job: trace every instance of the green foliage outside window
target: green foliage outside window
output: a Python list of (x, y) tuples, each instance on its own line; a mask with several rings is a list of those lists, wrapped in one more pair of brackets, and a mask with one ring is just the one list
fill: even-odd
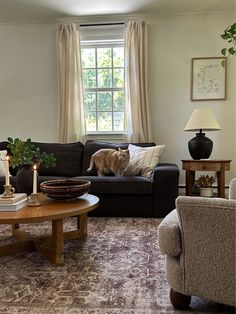
[(82, 68), (84, 95), (84, 105), (86, 121), (86, 130), (89, 132), (124, 132), (124, 103), (125, 99), (124, 94), (124, 47), (117, 46), (113, 47), (110, 47), (96, 47), (82, 48)]

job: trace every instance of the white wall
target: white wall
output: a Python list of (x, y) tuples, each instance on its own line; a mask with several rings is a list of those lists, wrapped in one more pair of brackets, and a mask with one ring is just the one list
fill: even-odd
[(56, 58), (55, 33), (55, 25), (51, 24), (17, 24), (15, 25), (0, 25), (0, 130), (0, 141), (5, 140), (8, 136), (26, 138), (30, 137), (36, 141), (57, 141), (57, 118), (58, 114)]
[[(183, 129), (194, 108), (211, 108), (222, 128), (220, 132), (208, 132), (207, 134), (214, 142), (212, 158), (232, 159), (231, 171), (227, 173), (227, 184), (232, 176), (236, 176), (236, 142), (235, 138), (236, 130), (236, 119), (235, 72), (236, 63), (234, 58), (229, 59), (227, 93), (227, 101), (214, 101), (190, 102), (190, 93), (191, 57), (199, 57), (220, 56), (220, 51), (225, 42), (218, 35), (235, 20), (233, 15), (217, 15), (196, 15), (153, 17), (149, 19), (149, 88), (153, 130), (156, 143), (167, 145), (162, 157), (162, 161), (175, 162), (181, 168), (181, 159), (190, 158), (187, 147), (188, 140), (193, 137), (194, 133), (184, 132)], [(56, 24), (49, 23), (47, 24), (28, 24), (0, 25), (0, 141), (5, 140), (8, 136), (24, 138), (30, 137), (35, 141), (53, 142), (58, 140), (57, 129), (58, 107), (55, 36)], [(184, 184), (184, 173), (181, 171), (180, 184)]]
[[(189, 132), (184, 132), (184, 128), (194, 108), (211, 108), (215, 115), (222, 129), (221, 131), (207, 132), (206, 136), (212, 139), (214, 143), (212, 155), (209, 157), (215, 159), (228, 159), (232, 160), (230, 172), (226, 172), (226, 182), (228, 183), (231, 178), (236, 176), (236, 99), (235, 89), (236, 83), (235, 77), (236, 71), (236, 58), (232, 57), (228, 59), (227, 88), (227, 99), (224, 101), (191, 101), (190, 94), (191, 68), (191, 58), (198, 57), (215, 57), (220, 56), (221, 49), (225, 46), (225, 42), (221, 39), (220, 35), (227, 26), (232, 24), (235, 20), (235, 16), (228, 14), (218, 14), (214, 15), (200, 15), (168, 16), (158, 17), (150, 19), (149, 36), (149, 87), (153, 129), (156, 143), (165, 144), (167, 145), (161, 160), (177, 163), (180, 169), (182, 168), (181, 159), (191, 159), (187, 147), (189, 139), (195, 136), (195, 133)], [(185, 174), (181, 170), (180, 184), (184, 184), (185, 180)]]

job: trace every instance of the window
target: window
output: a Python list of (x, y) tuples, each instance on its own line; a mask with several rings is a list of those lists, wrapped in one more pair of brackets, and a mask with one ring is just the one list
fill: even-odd
[(124, 42), (121, 40), (90, 40), (90, 41), (81, 41), (82, 70), (83, 92), (83, 100), (85, 116), (85, 126), (87, 134), (108, 133), (108, 134), (119, 133), (124, 133), (124, 120), (125, 98), (125, 87), (124, 46)]

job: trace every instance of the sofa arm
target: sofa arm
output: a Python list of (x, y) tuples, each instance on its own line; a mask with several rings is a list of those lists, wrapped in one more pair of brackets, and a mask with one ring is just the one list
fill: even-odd
[(181, 240), (180, 229), (179, 220), (176, 208), (166, 216), (163, 220), (159, 226), (158, 230), (159, 242), (159, 246), (162, 253), (165, 254), (172, 256), (178, 256), (181, 252)]
[(175, 208), (175, 199), (177, 198), (178, 194), (179, 170), (176, 164), (168, 163), (159, 163), (154, 170), (152, 179), (153, 183), (153, 217), (164, 217)]

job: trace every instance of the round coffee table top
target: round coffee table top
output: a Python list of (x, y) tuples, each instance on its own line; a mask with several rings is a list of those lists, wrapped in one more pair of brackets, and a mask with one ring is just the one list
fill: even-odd
[(44, 221), (60, 219), (68, 217), (77, 216), (84, 213), (91, 211), (97, 207), (99, 202), (99, 198), (93, 195), (89, 194), (84, 195), (74, 200), (64, 201), (59, 201), (48, 198), (47, 196), (40, 193), (39, 196), (39, 201), (43, 204), (40, 206), (35, 206), (33, 207), (27, 206), (16, 211), (0, 211), (0, 224), (6, 224), (29, 223)]

